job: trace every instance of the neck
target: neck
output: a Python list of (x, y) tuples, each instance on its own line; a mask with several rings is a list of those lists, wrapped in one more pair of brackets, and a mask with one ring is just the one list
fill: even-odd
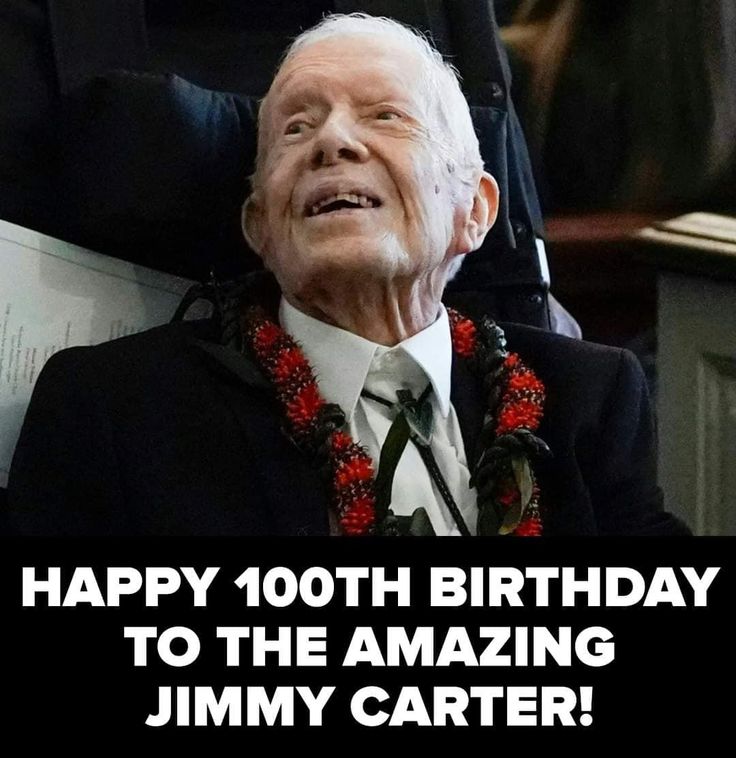
[(309, 316), (351, 332), (380, 345), (393, 346), (414, 335), (434, 323), (438, 315), (446, 278), (435, 271), (422, 280), (393, 280), (389, 282), (362, 281), (357, 287), (355, 279), (343, 282), (332, 276), (328, 287), (317, 285), (298, 293), (283, 293), (289, 303)]

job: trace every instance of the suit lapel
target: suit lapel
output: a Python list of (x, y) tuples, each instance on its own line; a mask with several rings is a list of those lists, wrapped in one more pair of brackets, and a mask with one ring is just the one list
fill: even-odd
[(307, 456), (294, 445), (282, 430), (282, 418), (279, 407), (267, 382), (254, 364), (233, 350), (208, 343), (191, 342), (206, 363), (224, 401), (236, 419), (246, 440), (247, 449), (251, 457), (248, 467), (257, 472), (259, 482), (254, 482), (253, 492), (260, 491), (267, 502), (271, 513), (274, 532), (281, 535), (329, 535), (327, 485)]
[(479, 453), (478, 442), (484, 419), (485, 405), (481, 383), (470, 369), (467, 361), (458, 357), (453, 351), (452, 368), (452, 379), (451, 400), (456, 412), (462, 435), (469, 467), (472, 472)]

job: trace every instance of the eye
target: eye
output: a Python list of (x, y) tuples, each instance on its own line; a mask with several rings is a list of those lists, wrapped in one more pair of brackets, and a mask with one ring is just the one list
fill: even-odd
[(376, 120), (393, 120), (400, 119), (402, 115), (395, 111), (389, 110), (384, 110), (376, 114)]
[(293, 121), (286, 125), (284, 132), (285, 135), (296, 135), (304, 133), (308, 129), (309, 125), (304, 121)]

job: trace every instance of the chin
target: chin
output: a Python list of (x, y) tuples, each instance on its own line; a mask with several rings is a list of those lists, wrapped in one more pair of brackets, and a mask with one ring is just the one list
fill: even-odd
[(309, 272), (306, 278), (313, 280), (317, 278), (366, 277), (373, 279), (384, 279), (406, 274), (411, 260), (404, 250), (393, 244), (385, 244), (386, 240), (344, 239), (335, 239), (326, 244), (314, 245), (300, 257), (304, 264), (303, 270)]

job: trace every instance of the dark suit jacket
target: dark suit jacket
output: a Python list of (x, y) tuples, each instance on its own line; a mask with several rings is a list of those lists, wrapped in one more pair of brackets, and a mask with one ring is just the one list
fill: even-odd
[[(275, 399), (256, 367), (236, 352), (216, 344), (212, 323), (180, 322), (94, 347), (71, 348), (52, 357), (39, 377), (13, 461), (9, 485), (9, 514), (13, 530), (23, 534), (224, 535), (323, 535), (328, 533), (327, 488), (314, 466), (284, 435)], [(552, 448), (554, 459), (536, 466), (546, 514), (545, 534), (687, 534), (685, 526), (662, 511), (661, 494), (655, 484), (654, 434), (644, 379), (637, 360), (628, 352), (577, 341), (532, 328), (505, 324), (510, 349), (519, 353), (546, 384), (548, 399), (540, 435)], [(468, 455), (472, 459), (483, 416), (484, 402), (477, 379), (457, 357), (453, 365), (452, 400), (458, 415)]]

